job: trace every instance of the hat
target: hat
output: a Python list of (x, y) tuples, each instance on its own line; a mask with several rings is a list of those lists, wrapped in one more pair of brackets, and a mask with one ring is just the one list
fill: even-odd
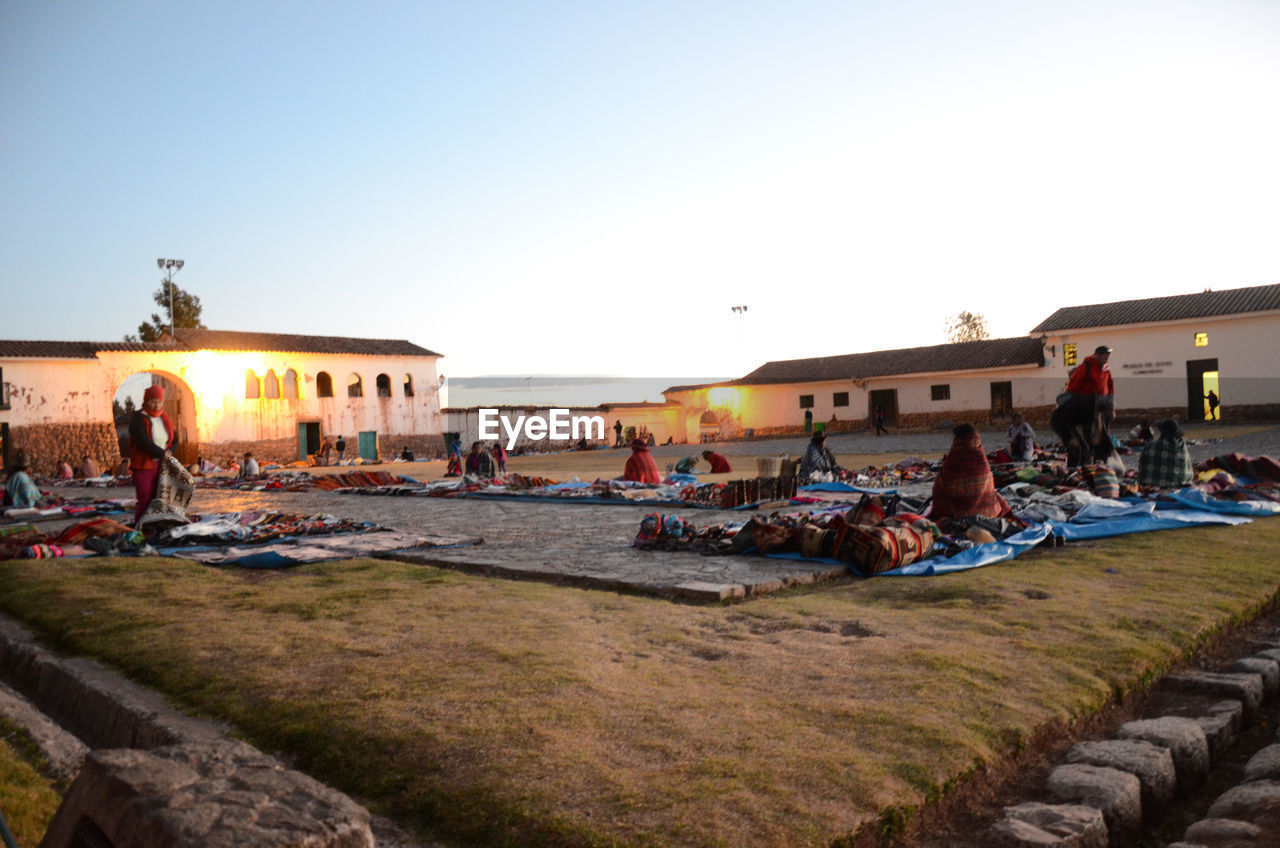
[(152, 385), (144, 391), (143, 399), (144, 403), (150, 400), (164, 400), (164, 390), (162, 386), (158, 385)]
[(1112, 348), (1108, 346), (1104, 345), (1100, 345), (1094, 350), (1095, 355), (1104, 354), (1108, 354), (1112, 353)]
[(824, 430), (816, 430), (813, 434), (811, 438), (812, 441), (824, 441), (826, 437), (826, 434)]
[(647, 450), (648, 446), (646, 441), (638, 438), (635, 438), (630, 443), (630, 447), (634, 450)]

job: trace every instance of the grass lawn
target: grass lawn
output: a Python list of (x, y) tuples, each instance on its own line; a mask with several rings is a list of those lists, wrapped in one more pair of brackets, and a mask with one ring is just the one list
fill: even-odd
[(0, 812), (17, 844), (24, 847), (38, 845), (54, 815), (61, 800), (51, 781), (42, 775), (36, 766), (41, 764), (40, 752), (22, 731), (0, 718)]
[(981, 766), (1015, 752), (1036, 731), (1087, 713), (1153, 678), (1227, 624), (1250, 617), (1273, 600), (1280, 585), (1280, 519), (1261, 519), (1249, 525), (1151, 533), (1031, 553), (1013, 562), (935, 578), (879, 578), (717, 606), (687, 606), (649, 598), (486, 578), (395, 562), (355, 560), (262, 574), (162, 559), (19, 560), (0, 563), (0, 609), (24, 621), (55, 649), (100, 658), (191, 712), (228, 719), (251, 741), (410, 827), (454, 843), (493, 845), (823, 845), (898, 807), (916, 807)]

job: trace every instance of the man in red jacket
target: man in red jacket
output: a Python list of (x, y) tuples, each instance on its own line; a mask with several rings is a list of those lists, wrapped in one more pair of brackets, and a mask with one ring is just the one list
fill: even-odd
[(1070, 373), (1066, 395), (1051, 415), (1050, 424), (1066, 446), (1069, 466), (1077, 467), (1106, 459), (1112, 453), (1108, 428), (1115, 416), (1114, 382), (1108, 364), (1112, 349), (1102, 344)]
[(733, 471), (726, 457), (716, 452), (709, 450), (704, 450), (701, 455), (711, 464), (710, 473), (727, 473)]

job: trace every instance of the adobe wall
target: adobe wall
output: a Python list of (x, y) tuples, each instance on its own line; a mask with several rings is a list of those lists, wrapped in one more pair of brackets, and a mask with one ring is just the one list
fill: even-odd
[(59, 458), (66, 458), (73, 468), (77, 469), (86, 454), (96, 461), (104, 474), (110, 472), (118, 462), (120, 456), (115, 427), (111, 422), (88, 422), (90, 423), (10, 425), (10, 460), (20, 451), (25, 451), (31, 462), (31, 472), (36, 475), (51, 476), (55, 474)]
[[(251, 452), (260, 464), (272, 462), (287, 466), (300, 460), (297, 436), (290, 438), (278, 439), (229, 441), (213, 443), (200, 443), (190, 455), (181, 457), (184, 462), (194, 462), (199, 456), (225, 468), (230, 457), (239, 462), (246, 451)], [(411, 435), (378, 433), (378, 444), (380, 458), (385, 461), (397, 455), (407, 445), (417, 458), (433, 458), (445, 452), (443, 435)], [(352, 434), (345, 439), (346, 444), (344, 459), (351, 460), (359, 456), (357, 435)], [(336, 450), (331, 456), (331, 461), (337, 461)]]

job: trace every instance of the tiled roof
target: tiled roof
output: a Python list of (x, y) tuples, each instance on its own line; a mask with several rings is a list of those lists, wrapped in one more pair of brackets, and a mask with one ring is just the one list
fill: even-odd
[(1037, 333), (1075, 329), (1200, 318), (1280, 309), (1280, 284), (1244, 288), (1080, 306), (1060, 308), (1030, 332)]
[[(403, 340), (391, 340), (226, 331), (179, 329), (176, 334), (178, 348), (188, 350), (264, 351), (393, 356), (440, 356), (431, 351)], [(21, 340), (0, 340), (0, 358), (71, 358), (94, 359), (99, 351), (172, 351), (174, 346), (167, 342), (146, 343), (134, 342), (84, 342)]]
[(1011, 338), (954, 343), (933, 346), (803, 359), (769, 362), (733, 383), (737, 385), (751, 385), (861, 379), (942, 371), (968, 370), (1026, 365), (1043, 365), (1043, 347), (1039, 339), (1028, 337)]
[(210, 330), (178, 329), (176, 335), (178, 342), (193, 350), (269, 351), (338, 354), (354, 354), (392, 356), (438, 356), (441, 355), (404, 340), (375, 339)]
[(141, 351), (169, 349), (168, 345), (144, 343), (113, 342), (109, 343), (89, 342), (24, 340), (0, 340), (0, 358), (71, 358), (94, 359), (98, 351), (109, 350)]

